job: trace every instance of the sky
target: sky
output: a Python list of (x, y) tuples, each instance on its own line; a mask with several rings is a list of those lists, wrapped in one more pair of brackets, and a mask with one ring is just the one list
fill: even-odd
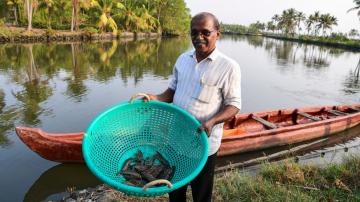
[(316, 11), (319, 11), (324, 14), (329, 13), (338, 19), (338, 26), (333, 27), (333, 32), (348, 32), (353, 28), (360, 30), (360, 21), (357, 15), (357, 10), (347, 13), (348, 9), (355, 7), (353, 0), (246, 0), (185, 0), (187, 6), (191, 11), (192, 16), (202, 11), (210, 12), (217, 16), (219, 20), (224, 23), (248, 25), (257, 21), (264, 22), (268, 22), (276, 14), (281, 14), (284, 9), (294, 8), (298, 11), (301, 11), (308, 16)]

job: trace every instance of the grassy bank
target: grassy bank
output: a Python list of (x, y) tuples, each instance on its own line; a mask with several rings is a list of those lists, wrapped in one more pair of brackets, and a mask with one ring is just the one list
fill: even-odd
[(98, 33), (96, 30), (91, 29), (73, 32), (63, 30), (41, 29), (32, 29), (32, 31), (28, 31), (24, 28), (14, 27), (10, 27), (2, 26), (0, 29), (0, 43), (22, 43), (45, 42), (49, 42), (72, 41), (81, 41), (104, 40), (126, 38), (135, 38), (156, 37), (160, 37), (162, 33), (145, 33), (119, 32), (115, 35), (111, 32)]
[(303, 35), (295, 36), (278, 34), (270, 33), (263, 33), (257, 32), (259, 33), (237, 32), (224, 32), (224, 34), (233, 35), (240, 35), (257, 36), (261, 36), (283, 40), (291, 41), (310, 44), (321, 45), (338, 48), (346, 49), (356, 51), (360, 51), (360, 40), (354, 39), (350, 39), (341, 35), (337, 35), (335, 34), (331, 36), (313, 36)]
[(292, 41), (311, 44), (322, 45), (339, 48), (348, 49), (356, 51), (360, 51), (360, 40), (345, 38), (347, 37), (337, 36), (338, 35), (330, 36), (306, 36), (308, 35), (292, 36), (279, 35), (269, 34), (263, 34), (263, 36), (273, 38)]
[(322, 168), (313, 166), (303, 166), (291, 161), (285, 161), (281, 163), (269, 163), (263, 164), (259, 173), (255, 176), (248, 176), (241, 174), (235, 170), (225, 173), (222, 177), (216, 178), (215, 195), (214, 193), (215, 201), (360, 201), (360, 156), (354, 156), (344, 160), (343, 164), (339, 165), (330, 165), (326, 168)]

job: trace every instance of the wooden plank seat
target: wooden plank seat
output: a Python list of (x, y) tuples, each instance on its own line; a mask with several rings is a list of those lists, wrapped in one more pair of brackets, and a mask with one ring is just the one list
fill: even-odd
[(354, 111), (360, 112), (360, 108), (352, 107), (350, 107), (348, 108)]
[(314, 121), (320, 121), (323, 120), (319, 118), (311, 115), (305, 112), (299, 112), (299, 111), (296, 113), (304, 117)]
[(252, 115), (251, 118), (259, 122), (265, 126), (266, 128), (270, 129), (274, 129), (278, 128), (275, 124), (268, 121), (260, 117)]
[(341, 111), (335, 110), (327, 110), (325, 111), (336, 116), (342, 116), (347, 115), (349, 114)]

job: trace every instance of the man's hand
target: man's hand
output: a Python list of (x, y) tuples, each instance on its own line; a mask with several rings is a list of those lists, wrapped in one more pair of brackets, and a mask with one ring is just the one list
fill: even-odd
[(163, 102), (171, 103), (173, 100), (173, 96), (174, 98), (175, 91), (169, 88), (161, 94), (157, 95), (149, 94), (146, 95), (150, 98), (147, 98), (146, 96), (142, 98), (142, 100), (147, 101), (151, 100), (155, 100)]
[(146, 102), (152, 100), (158, 100), (156, 95), (148, 94), (147, 95), (148, 97), (145, 96), (141, 99)]
[(211, 133), (211, 131), (215, 123), (212, 119), (209, 120), (201, 124), (203, 125), (199, 126), (198, 131), (198, 132), (202, 131), (202, 130), (206, 132), (207, 136), (210, 137)]
[(234, 106), (228, 105), (224, 107), (224, 109), (219, 112), (201, 125), (198, 129), (198, 131), (204, 130), (207, 134), (208, 138), (211, 134), (211, 131), (214, 125), (217, 124), (224, 122), (230, 119), (238, 113), (239, 109)]

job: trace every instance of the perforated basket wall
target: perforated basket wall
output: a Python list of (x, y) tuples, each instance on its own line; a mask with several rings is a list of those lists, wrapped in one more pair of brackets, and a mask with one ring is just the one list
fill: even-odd
[[(115, 106), (99, 115), (91, 124), (88, 128), (84, 136), (83, 143), (83, 153), (86, 164), (93, 173), (104, 182), (116, 189), (131, 195), (144, 196), (155, 196), (170, 192), (188, 183), (197, 176), (205, 164), (208, 154), (208, 144), (205, 132), (197, 133), (197, 129), (200, 123), (184, 110), (170, 104), (154, 101), (147, 102), (139, 101), (135, 101), (132, 103), (125, 103)], [(171, 189), (164, 185), (164, 186), (150, 188), (145, 191), (139, 187), (129, 186), (123, 183), (125, 179), (121, 176), (116, 175), (126, 160), (134, 155), (139, 150), (143, 151), (145, 157), (153, 155), (157, 150), (168, 160), (170, 164), (175, 166), (175, 174), (171, 181), (173, 185)]]

